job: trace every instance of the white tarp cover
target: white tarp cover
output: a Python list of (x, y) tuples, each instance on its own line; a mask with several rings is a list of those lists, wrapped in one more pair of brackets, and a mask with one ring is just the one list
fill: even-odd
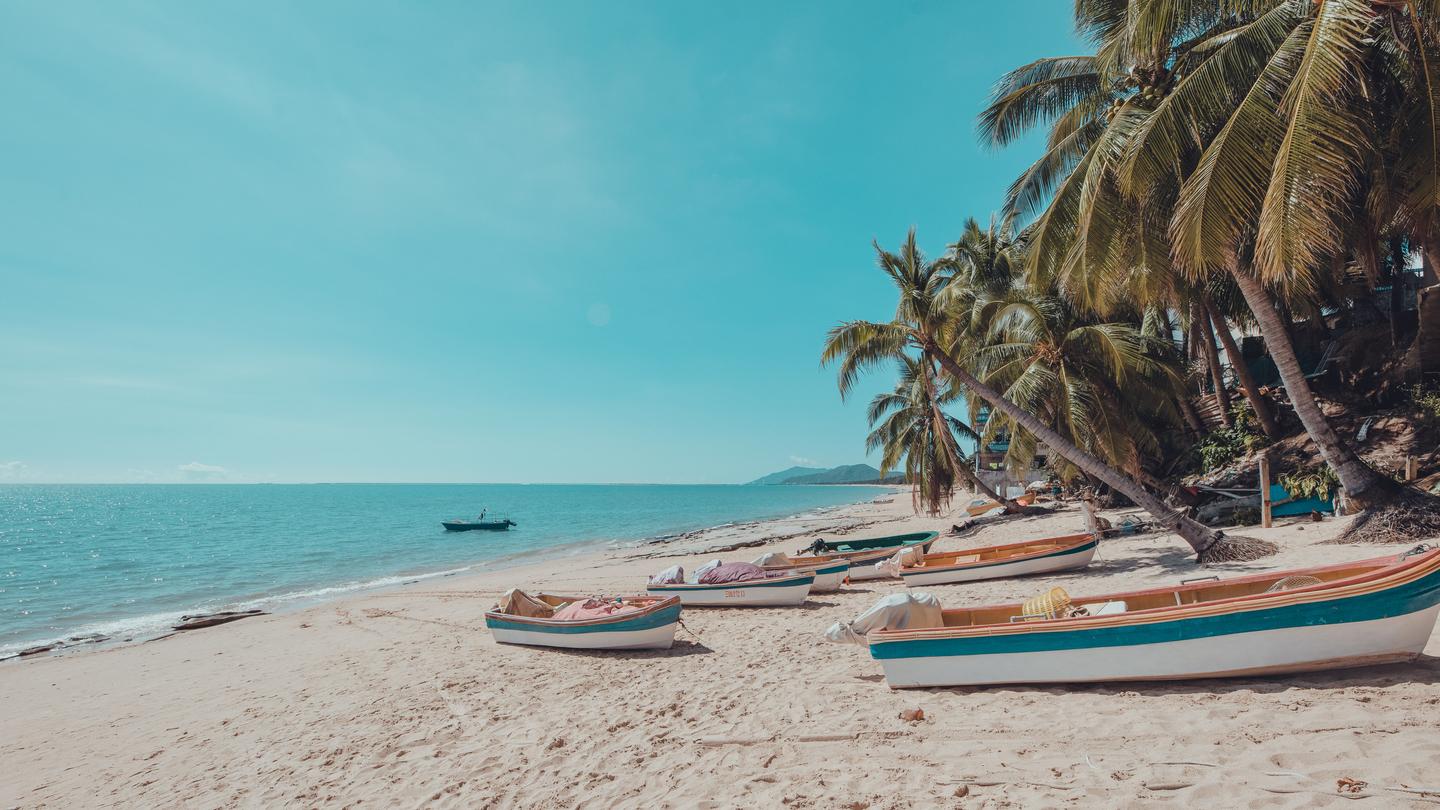
[(924, 592), (907, 592), (888, 595), (879, 600), (876, 604), (849, 623), (837, 622), (824, 632), (825, 639), (837, 643), (867, 645), (866, 634), (876, 630), (896, 630), (938, 627), (943, 625), (940, 601), (932, 595)]
[(658, 585), (663, 584), (680, 584), (684, 582), (684, 577), (685, 573), (683, 567), (676, 565), (668, 568), (650, 577), (649, 583)]
[(923, 560), (925, 553), (921, 545), (914, 545), (905, 547), (876, 565), (876, 571), (887, 577), (899, 577), (901, 567), (919, 565)]
[(707, 572), (721, 565), (722, 561), (718, 559), (714, 559), (695, 570), (685, 581), (690, 584), (698, 584), (702, 576)]
[(786, 565), (790, 564), (790, 559), (782, 552), (768, 552), (752, 561), (752, 564), (763, 567), (772, 566)]

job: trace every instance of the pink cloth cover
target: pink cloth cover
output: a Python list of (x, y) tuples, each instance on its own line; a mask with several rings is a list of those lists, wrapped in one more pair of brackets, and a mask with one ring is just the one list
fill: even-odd
[(788, 572), (769, 572), (762, 568), (753, 564), (745, 562), (731, 562), (722, 564), (705, 572), (700, 578), (700, 584), (722, 584), (769, 578), (773, 576), (787, 576)]
[(640, 611), (639, 607), (593, 598), (580, 602), (573, 602), (558, 610), (552, 618), (556, 620), (569, 621), (594, 619), (631, 612)]

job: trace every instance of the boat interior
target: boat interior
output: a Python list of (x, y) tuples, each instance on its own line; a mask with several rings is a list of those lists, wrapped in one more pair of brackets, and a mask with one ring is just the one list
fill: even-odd
[[(530, 594), (518, 589), (513, 589), (504, 593), (498, 603), (490, 612), (530, 618), (551, 618), (557, 610), (573, 602), (584, 601), (592, 597), (580, 596), (566, 596), (541, 593), (537, 594)], [(620, 598), (623, 604), (643, 609), (664, 600), (664, 597), (632, 596)]]
[(942, 613), (944, 627), (976, 627), (1042, 621), (1104, 616), (1158, 609), (1171, 609), (1212, 602), (1299, 589), (1365, 576), (1394, 565), (1393, 557), (1348, 565), (1283, 572), (1219, 581), (1191, 582), (1174, 587), (1106, 595), (1071, 598), (1059, 587), (1023, 603), (967, 609), (944, 609)]
[(921, 563), (913, 567), (926, 567), (958, 565), (1007, 559), (1045, 553), (1069, 547), (1090, 539), (1092, 535), (1085, 533), (1074, 535), (1038, 540), (1021, 543), (951, 552), (925, 554)]

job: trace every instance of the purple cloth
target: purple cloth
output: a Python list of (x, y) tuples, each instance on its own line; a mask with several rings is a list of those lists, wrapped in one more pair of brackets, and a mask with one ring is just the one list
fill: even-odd
[(747, 562), (731, 562), (722, 564), (705, 572), (699, 579), (699, 584), (722, 584), (762, 579), (768, 578), (772, 576), (786, 576), (788, 572), (768, 572), (763, 568)]

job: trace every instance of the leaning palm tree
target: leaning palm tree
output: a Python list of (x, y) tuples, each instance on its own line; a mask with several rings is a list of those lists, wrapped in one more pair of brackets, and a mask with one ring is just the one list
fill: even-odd
[(822, 363), (841, 361), (839, 384), (843, 396), (853, 385), (859, 373), (912, 347), (934, 359), (964, 390), (988, 403), (993, 409), (1046, 444), (1051, 450), (1086, 474), (1101, 481), (1149, 512), (1160, 524), (1180, 535), (1194, 550), (1200, 563), (1256, 558), (1276, 552), (1275, 544), (1248, 538), (1232, 537), (1199, 523), (1171, 507), (1132, 478), (1065, 438), (1034, 414), (1019, 407), (992, 386), (985, 384), (955, 358), (957, 351), (965, 351), (967, 335), (954, 327), (953, 293), (944, 262), (929, 262), (917, 247), (913, 228), (898, 255), (875, 245), (879, 267), (896, 286), (899, 298), (894, 319), (888, 322), (849, 321), (841, 324), (830, 331), (822, 356)]
[(867, 417), (872, 429), (866, 440), (867, 450), (881, 450), (880, 472), (883, 477), (893, 470), (903, 468), (912, 489), (912, 500), (917, 511), (922, 509), (933, 517), (949, 505), (957, 479), (968, 478), (970, 460), (960, 453), (954, 433), (974, 439), (976, 435), (967, 425), (944, 412), (942, 406), (957, 398), (956, 393), (937, 391), (933, 378), (934, 372), (929, 360), (903, 353), (895, 358), (900, 374), (894, 390), (876, 395), (868, 408)]
[[(1171, 355), (1169, 341), (1146, 335), (1140, 325), (1121, 320), (1102, 322), (1090, 317), (1052, 290), (1039, 290), (1029, 286), (1016, 288), (984, 306), (988, 328), (974, 357), (975, 375), (1025, 411), (1035, 414), (1071, 442), (1136, 477), (1144, 476), (1144, 460), (1158, 458), (1162, 431), (1178, 427), (1182, 416), (1174, 403), (1185, 394), (1182, 367)], [(1012, 434), (1009, 456), (1015, 463), (1028, 464), (1036, 453), (1036, 438), (1003, 415), (986, 423), (987, 432), (1003, 428)]]

